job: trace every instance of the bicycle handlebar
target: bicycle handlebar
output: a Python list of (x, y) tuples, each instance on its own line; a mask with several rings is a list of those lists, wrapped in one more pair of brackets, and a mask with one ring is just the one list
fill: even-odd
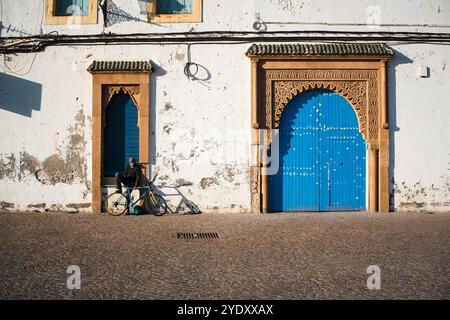
[(158, 175), (157, 173), (151, 181), (151, 183), (154, 183)]

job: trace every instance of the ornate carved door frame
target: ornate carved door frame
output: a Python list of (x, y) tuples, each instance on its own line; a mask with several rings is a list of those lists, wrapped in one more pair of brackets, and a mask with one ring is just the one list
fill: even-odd
[(151, 71), (133, 72), (127, 72), (120, 71), (116, 72), (90, 72), (93, 74), (92, 131), (92, 212), (101, 212), (102, 193), (101, 193), (103, 154), (103, 129), (105, 118), (105, 113), (106, 107), (112, 98), (114, 94), (122, 92), (130, 95), (138, 110), (139, 142), (139, 161), (142, 163), (149, 163), (149, 143), (150, 91), (150, 76)]
[(358, 118), (360, 131), (368, 145), (369, 151), (368, 182), (369, 198), (368, 211), (377, 211), (388, 212), (390, 199), (389, 188), (389, 134), (386, 78), (387, 74), (387, 63), (389, 56), (255, 56), (250, 56), (251, 62), (252, 90), (252, 145), (255, 157), (251, 170), (251, 199), (253, 212), (268, 212), (268, 196), (267, 151), (271, 142), (272, 130), (278, 128), (282, 112), (289, 101), (298, 94), (311, 89), (322, 88), (337, 92), (346, 98), (355, 110)]

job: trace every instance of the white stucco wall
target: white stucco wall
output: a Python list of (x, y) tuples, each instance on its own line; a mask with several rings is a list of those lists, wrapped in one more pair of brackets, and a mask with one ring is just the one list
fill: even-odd
[[(250, 212), (250, 63), (244, 54), (250, 44), (198, 44), (191, 47), (192, 60), (202, 65), (206, 81), (191, 81), (182, 72), (187, 59), (187, 45), (141, 45), (71, 46), (50, 47), (39, 53), (9, 55), (10, 61), (1, 60), (0, 95), (0, 207), (21, 210), (89, 210), (92, 154), (91, 137), (92, 77), (86, 70), (93, 60), (152, 60), (155, 70), (151, 77), (152, 139), (152, 171), (159, 174), (159, 184), (170, 186), (189, 181), (192, 185), (178, 189), (204, 211)], [(389, 99), (391, 136), (391, 169), (393, 205), (396, 210), (450, 210), (450, 57), (450, 45), (387, 43), (397, 52), (389, 64)], [(103, 30), (102, 14), (97, 25), (73, 27), (44, 25), (42, 21), (43, 1), (28, 0), (19, 1), (5, 0), (1, 5), (2, 37), (52, 32), (79, 34), (154, 32), (238, 30), (251, 31), (257, 14), (267, 23), (268, 30), (370, 30), (449, 32), (449, 27), (418, 26), (425, 24), (450, 24), (450, 1), (356, 1), (311, 1), (289, 0), (230, 1), (204, 0), (202, 24), (149, 24), (145, 22), (122, 22)], [(364, 23), (373, 21), (383, 24), (414, 24), (414, 26), (337, 26), (292, 24), (289, 22), (310, 23)], [(145, 15), (139, 13), (139, 1), (114, 0), (116, 4), (134, 17), (145, 20)], [(430, 78), (418, 78), (419, 66), (430, 67)], [(64, 181), (52, 181), (39, 169), (62, 176)], [(169, 196), (173, 208), (178, 205), (181, 196)], [(173, 189), (166, 187), (161, 190), (168, 194), (178, 193)], [(56, 171), (63, 165), (67, 170), (61, 173)]]

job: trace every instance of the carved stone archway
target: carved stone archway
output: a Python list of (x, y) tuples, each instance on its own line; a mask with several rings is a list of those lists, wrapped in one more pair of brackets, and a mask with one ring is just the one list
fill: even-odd
[(122, 93), (129, 94), (138, 111), (139, 143), (139, 160), (144, 166), (149, 163), (150, 138), (150, 82), (151, 66), (149, 62), (144, 62), (140, 61), (136, 62), (119, 61), (97, 62), (95, 60), (88, 70), (93, 76), (92, 109), (92, 212), (100, 212), (102, 203), (102, 193), (101, 188), (103, 172), (103, 128), (105, 125), (105, 113), (107, 106), (115, 94)]
[[(274, 45), (268, 46), (268, 49), (252, 50), (253, 45), (247, 54), (251, 59), (252, 67), (252, 142), (256, 159), (251, 168), (251, 199), (253, 212), (268, 212), (268, 181), (267, 151), (271, 142), (272, 130), (278, 129), (283, 110), (291, 99), (297, 95), (308, 90), (321, 88), (337, 92), (347, 99), (354, 109), (358, 119), (360, 131), (368, 145), (369, 153), (369, 199), (368, 210), (373, 211), (389, 211), (389, 136), (386, 79), (386, 64), (392, 53), (387, 47), (374, 47), (379, 51), (386, 50), (380, 54), (369, 44), (369, 54), (354, 55), (329, 55), (330, 51), (341, 51), (325, 45), (324, 51), (316, 54), (302, 54), (303, 47), (299, 46), (299, 54), (292, 54), (287, 55), (279, 54), (281, 50)], [(255, 51), (267, 51), (262, 54), (255, 54)], [(356, 52), (365, 53), (360, 47)]]

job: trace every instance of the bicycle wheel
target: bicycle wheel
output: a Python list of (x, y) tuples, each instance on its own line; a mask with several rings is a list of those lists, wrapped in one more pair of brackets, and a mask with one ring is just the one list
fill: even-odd
[(149, 212), (157, 216), (161, 216), (165, 214), (167, 212), (167, 208), (168, 208), (167, 204), (163, 197), (157, 194), (153, 194), (153, 197), (150, 193), (145, 199), (144, 204), (148, 212)]
[(120, 193), (112, 193), (106, 198), (105, 203), (106, 209), (109, 214), (114, 216), (118, 216), (123, 214), (124, 213), (128, 210), (129, 201), (125, 195)]

